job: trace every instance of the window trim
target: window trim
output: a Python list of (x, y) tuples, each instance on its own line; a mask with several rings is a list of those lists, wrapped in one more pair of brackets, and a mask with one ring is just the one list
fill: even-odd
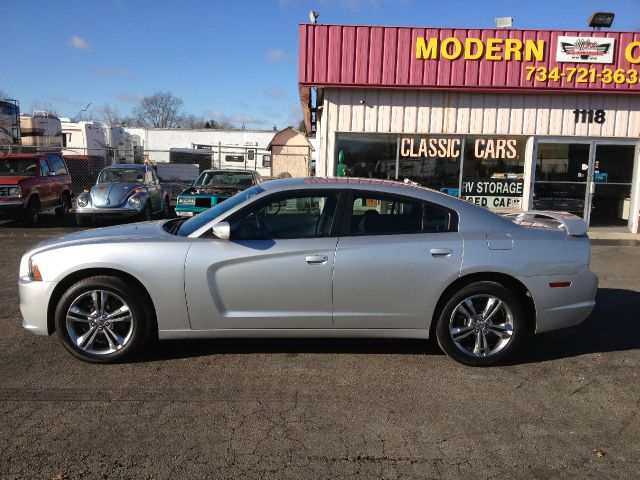
[[(345, 206), (346, 192), (341, 189), (302, 189), (298, 190), (291, 190), (283, 192), (275, 192), (253, 202), (239, 210), (222, 219), (222, 221), (230, 223), (237, 217), (245, 215), (248, 211), (261, 208), (266, 205), (282, 199), (306, 197), (307, 196), (324, 196), (335, 195), (338, 197), (338, 201), (334, 218), (329, 234), (298, 237), (300, 236), (281, 237), (270, 239), (251, 239), (235, 240), (231, 239), (231, 241), (239, 241), (292, 240), (299, 240), (325, 238), (339, 237), (345, 210)], [(212, 237), (211, 233), (208, 231), (200, 237)]]
[[(344, 208), (342, 216), (342, 224), (340, 230), (340, 237), (365, 237), (374, 236), (407, 235), (434, 234), (458, 232), (458, 215), (456, 211), (442, 205), (426, 200), (417, 197), (401, 194), (368, 190), (352, 189), (345, 195)], [(418, 202), (422, 204), (448, 213), (449, 217), (449, 224), (447, 229), (440, 231), (424, 231), (424, 222), (421, 231), (417, 232), (399, 232), (377, 233), (352, 233), (351, 230), (353, 214), (353, 203), (356, 197), (368, 195), (374, 196), (383, 200), (387, 199), (400, 199), (405, 202), (410, 203), (414, 203)], [(424, 210), (423, 212), (423, 221), (424, 219)]]

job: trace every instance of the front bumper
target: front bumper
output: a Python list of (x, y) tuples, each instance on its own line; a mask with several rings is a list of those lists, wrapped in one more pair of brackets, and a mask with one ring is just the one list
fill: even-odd
[(205, 207), (197, 207), (190, 205), (176, 205), (175, 210), (176, 215), (184, 217), (189, 217), (194, 216), (209, 209)]
[(136, 216), (141, 214), (141, 210), (130, 208), (106, 208), (87, 207), (83, 208), (76, 208), (76, 216), (85, 217), (90, 217), (94, 218), (98, 217), (105, 218), (128, 217)]
[(50, 334), (48, 327), (48, 306), (51, 295), (58, 282), (34, 281), (27, 277), (21, 277), (19, 280), (19, 287), (20, 309), (23, 319), (22, 324), (23, 328), (37, 335), (45, 336)]
[(18, 215), (24, 210), (24, 205), (23, 201), (19, 200), (13, 201), (0, 201), (0, 216), (13, 216)]
[[(536, 333), (551, 331), (578, 325), (584, 321), (591, 313), (595, 305), (595, 299), (598, 287), (598, 277), (585, 266), (579, 274), (526, 277), (518, 278), (529, 290), (533, 297), (536, 311)], [(548, 285), (553, 282), (571, 282), (571, 287), (553, 288)]]

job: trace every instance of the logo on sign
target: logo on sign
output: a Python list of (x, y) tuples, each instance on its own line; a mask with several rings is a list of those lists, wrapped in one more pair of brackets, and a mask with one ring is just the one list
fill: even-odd
[(599, 63), (608, 64), (613, 63), (613, 58), (615, 39), (588, 37), (572, 37), (560, 36), (558, 39), (558, 44), (556, 56), (556, 61), (561, 62)]

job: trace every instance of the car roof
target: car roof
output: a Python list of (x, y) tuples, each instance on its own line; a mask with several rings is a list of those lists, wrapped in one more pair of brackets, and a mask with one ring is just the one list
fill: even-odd
[(37, 159), (46, 158), (47, 156), (48, 155), (53, 154), (60, 155), (57, 153), (53, 152), (45, 154), (41, 153), (33, 154), (29, 154), (21, 153), (5, 155), (0, 156), (0, 159), (10, 158), (17, 159)]
[(256, 173), (255, 171), (239, 169), (207, 169), (202, 172), (203, 173), (216, 173), (220, 172), (229, 173), (247, 173), (252, 174)]
[(107, 169), (123, 168), (136, 169), (143, 170), (147, 168), (147, 166), (143, 164), (114, 164), (106, 167), (104, 168)]

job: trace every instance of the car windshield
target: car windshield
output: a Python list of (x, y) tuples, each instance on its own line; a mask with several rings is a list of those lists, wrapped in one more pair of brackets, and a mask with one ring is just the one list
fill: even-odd
[(255, 183), (253, 176), (250, 172), (238, 172), (204, 171), (198, 178), (194, 184), (194, 186), (212, 187), (223, 187), (246, 188), (254, 185)]
[(138, 183), (143, 184), (145, 172), (143, 169), (123, 168), (108, 168), (101, 172), (96, 183), (124, 182), (125, 183)]
[(184, 237), (188, 236), (214, 219), (230, 210), (238, 205), (265, 191), (262, 187), (257, 185), (235, 195), (211, 208), (188, 220), (182, 224), (176, 234)]
[(0, 176), (36, 176), (36, 160), (29, 158), (4, 158), (0, 157)]

